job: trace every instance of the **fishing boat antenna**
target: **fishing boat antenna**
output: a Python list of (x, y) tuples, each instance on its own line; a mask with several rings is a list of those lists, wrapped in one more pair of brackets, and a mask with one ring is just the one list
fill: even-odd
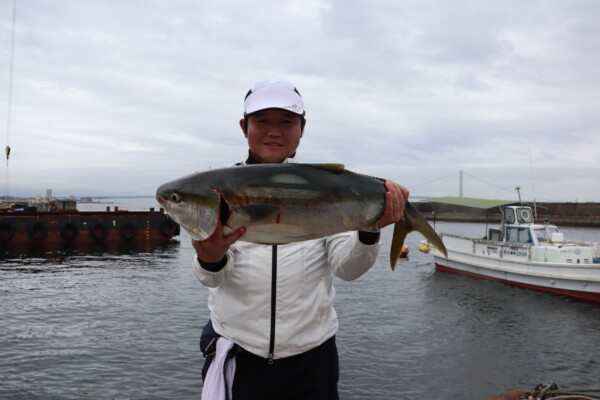
[(537, 212), (536, 199), (534, 183), (533, 176), (533, 165), (532, 160), (530, 143), (528, 141), (528, 145), (530, 164), (530, 176), (533, 194), (533, 205), (534, 217), (537, 221)]
[(14, 59), (16, 16), (16, 10), (17, 0), (13, 0), (13, 14), (12, 29), (11, 52), (9, 66), (9, 78), (8, 101), (7, 121), (6, 146), (5, 150), (6, 156), (6, 163), (5, 178), (3, 194), (4, 198), (8, 200), (9, 192), (9, 159), (11, 150), (10, 145), (10, 141), (12, 122), (12, 97), (13, 81)]

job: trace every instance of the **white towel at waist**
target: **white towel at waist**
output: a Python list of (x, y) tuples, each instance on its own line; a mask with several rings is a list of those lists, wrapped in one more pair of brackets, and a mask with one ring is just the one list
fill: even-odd
[(204, 383), (201, 400), (221, 400), (232, 399), (232, 388), (235, 371), (235, 356), (226, 361), (227, 355), (234, 345), (234, 342), (224, 337), (220, 337), (217, 342), (216, 353), (208, 370)]

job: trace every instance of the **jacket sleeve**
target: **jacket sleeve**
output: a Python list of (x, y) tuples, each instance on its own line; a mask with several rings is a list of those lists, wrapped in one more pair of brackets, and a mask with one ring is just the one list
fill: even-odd
[(230, 249), (226, 254), (227, 260), (226, 264), (221, 270), (214, 272), (210, 271), (203, 268), (197, 258), (197, 257), (194, 251), (193, 267), (193, 271), (196, 277), (203, 285), (207, 287), (212, 288), (219, 286), (225, 281), (226, 281), (231, 274), (232, 273), (234, 264), (233, 259), (233, 253)]
[(357, 279), (370, 269), (375, 263), (380, 247), (380, 243), (369, 245), (360, 242), (357, 231), (352, 231), (330, 236), (326, 240), (327, 254), (328, 260), (334, 274), (343, 280), (350, 281)]

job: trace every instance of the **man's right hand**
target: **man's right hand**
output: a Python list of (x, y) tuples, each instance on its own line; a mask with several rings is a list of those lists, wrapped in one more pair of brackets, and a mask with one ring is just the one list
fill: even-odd
[(222, 223), (219, 221), (212, 235), (201, 241), (192, 240), (192, 244), (197, 254), (197, 258), (206, 263), (216, 263), (222, 260), (231, 245), (237, 241), (246, 231), (246, 227), (241, 227), (229, 236), (225, 236), (224, 233)]

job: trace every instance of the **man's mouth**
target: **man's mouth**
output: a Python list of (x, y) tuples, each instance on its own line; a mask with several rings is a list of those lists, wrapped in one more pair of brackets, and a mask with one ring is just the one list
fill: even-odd
[(271, 142), (268, 142), (264, 143), (265, 145), (270, 146), (280, 147), (284, 145), (283, 144)]

